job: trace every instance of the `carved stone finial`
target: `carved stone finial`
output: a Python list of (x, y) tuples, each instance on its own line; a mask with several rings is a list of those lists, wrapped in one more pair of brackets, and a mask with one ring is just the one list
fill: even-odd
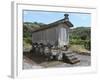
[(69, 15), (68, 14), (64, 14), (65, 18), (64, 16), (64, 19), (70, 19), (68, 17)]

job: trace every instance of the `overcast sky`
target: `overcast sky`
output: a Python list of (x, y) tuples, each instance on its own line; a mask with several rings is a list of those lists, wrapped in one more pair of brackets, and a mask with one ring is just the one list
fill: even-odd
[[(23, 11), (23, 21), (26, 22), (36, 22), (48, 24), (53, 22), (64, 18), (64, 14), (66, 13), (58, 12), (51, 12), (37, 11)], [(85, 26), (86, 27), (91, 27), (91, 14), (81, 13), (68, 13), (69, 15), (69, 19), (72, 23), (74, 26), (75, 27)]]

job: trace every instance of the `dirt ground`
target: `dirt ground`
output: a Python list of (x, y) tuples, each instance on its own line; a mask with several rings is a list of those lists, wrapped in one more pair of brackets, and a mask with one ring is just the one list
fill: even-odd
[(29, 53), (24, 53), (23, 58), (23, 69), (38, 69), (47, 68), (51, 68), (64, 67), (71, 67), (84, 66), (90, 66), (91, 64), (91, 56), (86, 55), (82, 55), (78, 54), (76, 55), (77, 57), (80, 61), (79, 63), (73, 64), (66, 63), (62, 61), (54, 61), (56, 60), (48, 61), (44, 58), (46, 57), (36, 56), (35, 56)]

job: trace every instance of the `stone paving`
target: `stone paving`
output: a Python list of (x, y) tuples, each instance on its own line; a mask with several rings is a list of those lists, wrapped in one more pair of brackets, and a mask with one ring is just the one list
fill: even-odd
[[(80, 55), (78, 54), (76, 55), (80, 61), (79, 63), (76, 63), (76, 64), (69, 64), (62, 61), (48, 61), (44, 59), (43, 57), (40, 56), (38, 57), (30, 55), (30, 56), (24, 55), (24, 57), (23, 57), (23, 69), (42, 69), (42, 68), (50, 68), (50, 67), (54, 67), (55, 68), (55, 67), (77, 67), (77, 66), (90, 66), (91, 65), (91, 56), (88, 56), (88, 55)], [(31, 57), (30, 57), (31, 56)]]

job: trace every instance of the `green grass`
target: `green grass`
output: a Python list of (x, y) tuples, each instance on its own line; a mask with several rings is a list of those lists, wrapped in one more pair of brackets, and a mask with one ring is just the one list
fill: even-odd
[(86, 49), (85, 49), (83, 45), (72, 45), (69, 47), (69, 51), (70, 50), (74, 52), (82, 54), (87, 53), (88, 53), (90, 52)]
[(24, 40), (23, 43), (23, 47), (29, 49), (31, 49), (32, 46), (30, 45), (32, 44), (26, 43)]

